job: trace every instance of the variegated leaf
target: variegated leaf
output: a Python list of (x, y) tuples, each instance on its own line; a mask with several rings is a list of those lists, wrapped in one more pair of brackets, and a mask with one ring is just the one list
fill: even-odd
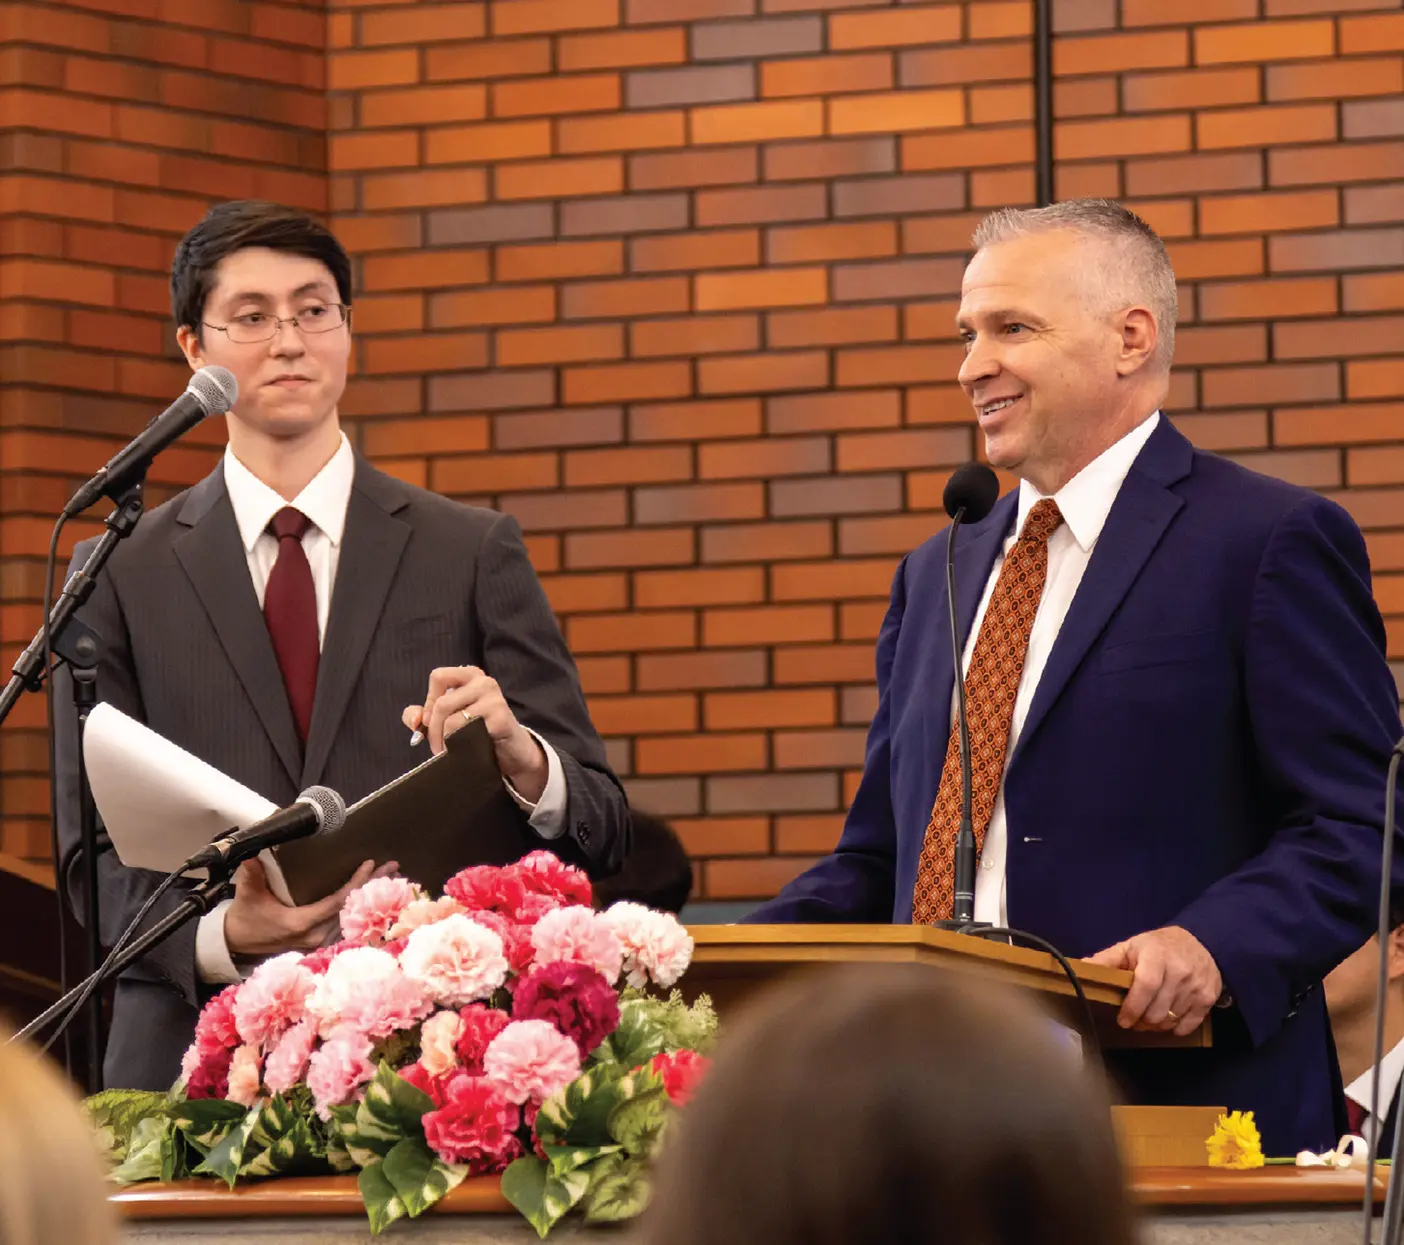
[(551, 1175), (560, 1176), (593, 1162), (603, 1156), (619, 1152), (622, 1148), (617, 1145), (591, 1146), (571, 1146), (543, 1145), (550, 1167)]
[(250, 1137), (258, 1123), (262, 1108), (256, 1105), (248, 1111), (243, 1120), (234, 1124), (222, 1140), (212, 1148), (201, 1163), (193, 1169), (193, 1174), (207, 1174), (223, 1180), (232, 1189), (239, 1173)]
[(116, 1183), (125, 1185), (142, 1181), (159, 1179), (162, 1171), (162, 1154), (167, 1133), (171, 1126), (165, 1118), (158, 1116), (149, 1116), (137, 1122), (131, 1133), (127, 1148), (127, 1157), (110, 1175)]
[(437, 1159), (423, 1139), (417, 1137), (404, 1139), (387, 1154), (381, 1164), (381, 1170), (411, 1217), (416, 1217), (442, 1198), (465, 1178), (468, 1170), (466, 1165), (448, 1165)]
[(581, 1200), (589, 1186), (589, 1176), (584, 1170), (577, 1170), (560, 1177), (552, 1176), (546, 1163), (535, 1156), (516, 1160), (502, 1176), (502, 1193), (533, 1226), (541, 1238)]
[(381, 1162), (378, 1160), (363, 1168), (358, 1178), (358, 1186), (367, 1214), (372, 1235), (377, 1235), (392, 1223), (406, 1214), (406, 1208), (383, 1173)]
[(624, 1221), (636, 1217), (646, 1207), (651, 1191), (644, 1159), (617, 1154), (603, 1158), (590, 1169), (591, 1182), (582, 1206), (586, 1221), (591, 1223)]

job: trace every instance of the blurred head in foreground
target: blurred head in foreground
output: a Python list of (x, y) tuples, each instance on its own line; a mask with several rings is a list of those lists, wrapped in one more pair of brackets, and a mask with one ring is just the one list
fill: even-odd
[(652, 1205), (640, 1224), (644, 1245), (875, 1245), (947, 1242), (962, 1245), (1132, 1245), (1134, 1231), (1104, 1088), (1050, 1032), (1050, 1020), (1024, 999), (920, 966), (855, 966), (810, 974), (781, 986), (726, 1030), (715, 1063), (665, 1146)]
[(973, 236), (975, 253), (964, 275), (957, 326), (967, 351), (958, 379), (974, 408), (990, 463), (1029, 481), (1045, 495), (1053, 495), (1086, 465), (1153, 413), (1167, 397), (1177, 312), (1176, 280), (1163, 240), (1139, 216), (1111, 200), (1086, 198), (1035, 209), (1002, 209), (985, 218)]
[(107, 1185), (95, 1138), (75, 1095), (54, 1067), (23, 1044), (5, 1045), (9, 1033), (0, 1028), (0, 1245), (115, 1245), (118, 1239), (115, 1215), (106, 1199)]

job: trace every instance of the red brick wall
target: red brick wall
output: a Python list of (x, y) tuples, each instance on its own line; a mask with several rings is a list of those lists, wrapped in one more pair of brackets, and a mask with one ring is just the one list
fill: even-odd
[[(263, 195), (321, 211), (326, 209), (325, 15), (320, 5), (252, 3), (247, 0), (100, 0), (80, 5), (6, 2), (0, 2), (0, 656), (3, 676), (41, 621), (43, 561), (53, 520), (79, 479), (94, 470), (183, 389), (189, 372), (174, 347), (166, 276), (175, 242), (217, 196)], [(42, 696), (28, 696), (0, 732), (0, 852), (36, 858), (48, 855), (48, 803)], [(159, 458), (150, 475), (149, 505), (201, 477), (215, 463), (223, 422), (214, 420)], [(100, 529), (96, 521), (70, 523), (57, 576), (61, 583), (73, 541)]]
[[(873, 700), (872, 647), (895, 560), (943, 524), (938, 497), (947, 471), (974, 452), (966, 405), (956, 386), (952, 316), (969, 231), (983, 210), (1033, 198), (1030, 4), (980, 0), (961, 6), (818, 0), (532, 0), (379, 6), (334, 0), (326, 16), (329, 209), (358, 262), (357, 366), (344, 412), (361, 448), (403, 478), (516, 513), (581, 666), (595, 717), (638, 805), (670, 815), (700, 859), (701, 892), (711, 898), (762, 896), (834, 842), (857, 774)], [(1167, 235), (1183, 283), (1183, 325), (1172, 411), (1197, 443), (1341, 498), (1368, 531), (1394, 655), (1404, 657), (1404, 278), (1404, 105), (1404, 19), (1395, 0), (1055, 0), (1058, 193), (1124, 196)], [(34, 597), (32, 560), (45, 527), (32, 519), (20, 546), (2, 545), (5, 603)], [(29, 606), (7, 613), (7, 641), (34, 627)], [(7, 491), (29, 482), (0, 456)]]

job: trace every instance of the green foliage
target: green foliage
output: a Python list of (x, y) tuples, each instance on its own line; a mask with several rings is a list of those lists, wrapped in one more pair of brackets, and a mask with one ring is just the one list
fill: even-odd
[(521, 1213), (536, 1230), (540, 1238), (545, 1238), (553, 1226), (581, 1201), (589, 1188), (590, 1178), (585, 1169), (579, 1168), (560, 1176), (553, 1175), (547, 1162), (534, 1156), (515, 1160), (502, 1176), (502, 1191), (507, 1200)]
[(710, 997), (702, 993), (690, 1007), (685, 1003), (681, 992), (674, 989), (666, 1001), (641, 994), (637, 999), (640, 1009), (649, 1022), (661, 1032), (663, 1039), (663, 1049), (670, 1053), (685, 1049), (708, 1055), (714, 1049), (718, 1030), (718, 1019)]
[(618, 1222), (634, 1218), (646, 1207), (651, 1190), (647, 1175), (647, 1162), (643, 1157), (614, 1153), (603, 1158), (592, 1166), (590, 1184), (582, 1204), (585, 1220), (590, 1223)]

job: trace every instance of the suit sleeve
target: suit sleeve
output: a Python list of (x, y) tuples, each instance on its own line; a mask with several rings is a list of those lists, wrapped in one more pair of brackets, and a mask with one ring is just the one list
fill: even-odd
[[(1245, 695), (1260, 781), (1276, 829), (1261, 852), (1212, 887), (1180, 914), (1177, 923), (1190, 930), (1212, 954), (1256, 1044), (1266, 1040), (1292, 1015), (1323, 975), (1364, 942), (1373, 926), (1379, 886), (1386, 770), (1401, 729), (1396, 686), (1386, 662), (1384, 627), (1371, 593), (1368, 557), (1359, 529), (1341, 508), (1323, 498), (1308, 498), (1279, 519), (1265, 548), (1254, 586), (1244, 660)], [(1404, 879), (1404, 854), (1395, 846), (1395, 887)]]
[[(57, 819), (63, 884), (70, 903), (80, 922), (86, 923), (79, 806), (79, 736), (72, 677), (62, 664), (54, 675)], [(109, 573), (98, 577), (95, 590), (77, 616), (97, 633), (101, 647), (97, 676), (97, 698), (144, 723), (145, 712), (132, 661), (125, 619)], [(99, 823), (99, 926), (104, 947), (112, 946), (162, 879), (159, 873), (122, 866)], [(126, 972), (173, 987), (194, 1007), (203, 1001), (196, 973), (196, 921), (190, 920)], [(146, 929), (177, 907), (192, 884), (178, 883), (162, 898), (142, 925)], [(76, 548), (70, 574), (82, 565), (94, 542), (85, 541)]]
[(893, 917), (895, 881), (896, 831), (891, 796), (891, 693), (892, 671), (905, 608), (905, 576), (908, 562), (905, 557), (894, 576), (889, 607), (880, 630), (876, 657), (879, 704), (868, 734), (863, 774), (836, 850), (790, 882), (779, 894), (747, 917), (747, 923), (890, 923)]
[(607, 763), (603, 744), (590, 719), (577, 670), (525, 549), (516, 520), (506, 514), (497, 519), (484, 540), (476, 577), (474, 605), (483, 646), (485, 670), (497, 680), (519, 721), (553, 745), (564, 771), (566, 798), (564, 834), (550, 841), (553, 849), (578, 858), (593, 878), (617, 873), (628, 850), (630, 833), (629, 810), (623, 789)]

